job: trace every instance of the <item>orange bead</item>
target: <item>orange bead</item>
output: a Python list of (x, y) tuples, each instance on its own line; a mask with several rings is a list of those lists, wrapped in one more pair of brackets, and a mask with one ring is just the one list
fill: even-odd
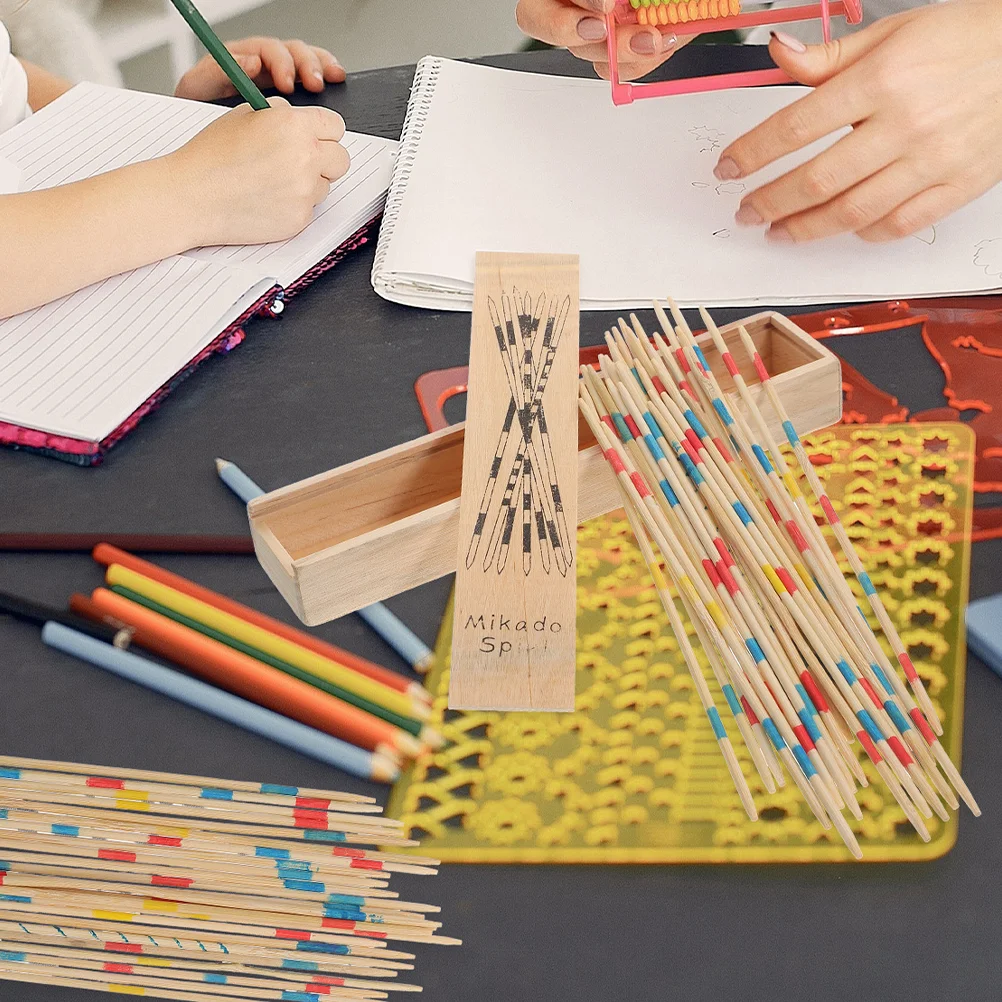
[(719, 5), (717, 0), (710, 0), (709, 7), (709, 13), (711, 18), (717, 18), (720, 14)]
[(647, 25), (647, 9), (644, 7), (640, 7), (637, 11), (637, 23), (643, 25)]
[(741, 11), (741, 5), (740, 0), (729, 0), (729, 7), (731, 15), (737, 16)]
[(708, 4), (708, 0), (699, 0), (698, 9), (699, 19), (707, 19), (709, 11)]
[(662, 5), (657, 8), (659, 24), (664, 25), (669, 24), (668, 9), (668, 5)]
[(689, 20), (687, 3), (683, 0), (678, 3), (678, 9), (679, 19), (682, 23), (686, 23)]
[(668, 12), (669, 22), (675, 25), (679, 20), (678, 5), (675, 3), (671, 3), (667, 8)]

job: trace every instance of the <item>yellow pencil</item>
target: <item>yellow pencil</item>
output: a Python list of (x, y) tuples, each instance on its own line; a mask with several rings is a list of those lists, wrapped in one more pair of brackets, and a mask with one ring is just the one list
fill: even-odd
[(420, 706), (409, 696), (364, 676), (328, 658), (201, 601), (119, 565), (111, 565), (105, 574), (108, 585), (125, 587), (157, 603), (256, 649), (271, 655), (402, 716), (415, 717), (428, 715), (427, 707)]

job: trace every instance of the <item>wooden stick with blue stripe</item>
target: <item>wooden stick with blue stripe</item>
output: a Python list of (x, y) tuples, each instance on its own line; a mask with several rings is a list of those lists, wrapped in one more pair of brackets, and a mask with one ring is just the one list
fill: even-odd
[[(669, 590), (667, 582), (655, 557), (646, 531), (634, 513), (631, 501), (620, 486), (626, 513), (645, 562), (651, 573), (658, 596), (667, 615), (671, 627), (696, 688), (697, 694), (711, 727), (740, 800), (750, 820), (758, 820), (758, 812), (734, 751), (699, 665)], [(736, 718), (745, 716), (737, 713)]]
[[(810, 568), (810, 576), (799, 567), (803, 583), (814, 596), (818, 609), (829, 614), (829, 620), (850, 650), (855, 647), (857, 662), (867, 682), (867, 692), (885, 691), (886, 697), (875, 699), (875, 708), (886, 712), (940, 794), (952, 808), (956, 808), (956, 798), (947, 782), (941, 777), (930, 745), (922, 739), (915, 719), (921, 712), (892, 667), (849, 587), (800, 490), (783, 499), (790, 505), (777, 522), (783, 521), (790, 538)], [(753, 420), (774, 464), (785, 462), (719, 331), (706, 311), (701, 312), (735, 385)], [(798, 455), (805, 452), (791, 423), (784, 417), (784, 428), (791, 446)], [(765, 370), (746, 330), (739, 326), (739, 334), (757, 366)], [(859, 580), (864, 592), (875, 591), (865, 570)], [(761, 381), (770, 397), (776, 395), (769, 379)], [(820, 483), (811, 463), (804, 453), (811, 476)], [(902, 701), (908, 716), (902, 713), (895, 700)], [(760, 465), (768, 464), (768, 459), (760, 456)], [(821, 496), (831, 505), (822, 489)], [(854, 548), (848, 545), (858, 563)], [(787, 472), (784, 479), (793, 477)]]
[[(867, 673), (873, 666), (864, 652), (865, 640), (854, 632), (859, 621), (852, 610), (841, 619), (831, 601), (840, 594), (834, 583), (827, 581), (832, 598), (822, 593), (817, 583), (800, 564), (791, 563), (803, 586), (798, 588), (794, 578), (781, 566), (781, 547), (768, 558), (773, 565), (769, 579), (775, 588), (774, 575), (779, 577), (782, 587), (776, 591), (794, 613), (810, 621), (807, 627), (798, 617), (798, 624), (817, 651), (826, 653), (825, 666), (838, 685), (837, 672), (845, 676), (843, 668), (851, 663), (860, 674), (864, 700), (877, 682), (877, 675), (868, 680)], [(917, 749), (926, 771), (931, 770), (929, 777), (918, 767), (902, 743), (896, 728), (893, 704), (889, 715), (879, 700), (873, 700), (882, 732), (887, 734), (892, 752), (888, 760), (898, 779), (923, 814), (929, 817), (927, 801), (941, 817), (947, 816), (932, 785), (941, 791), (946, 786), (924, 748)], [(779, 528), (783, 518), (776, 513), (782, 509), (788, 512), (791, 501), (801, 494), (791, 474), (785, 471), (781, 482), (790, 493), (783, 493), (774, 459), (778, 452), (767, 429), (763, 440), (773, 453), (772, 460), (742, 418), (737, 418), (732, 436), (747, 458), (750, 450), (757, 460), (749, 465), (766, 491), (769, 484), (761, 482), (763, 473), (775, 487), (770, 499), (775, 523), (771, 537), (775, 543), (787, 543), (786, 536)], [(700, 386), (726, 423), (730, 420), (721, 399), (719, 386), (702, 358), (692, 356)], [(677, 307), (671, 305), (679, 324), (676, 331), (686, 350), (692, 352), (696, 345)], [(762, 533), (771, 526), (767, 521), (759, 527), (748, 517), (746, 525), (768, 551), (768, 543)], [(754, 415), (758, 413), (753, 401), (747, 395), (744, 400)], [(713, 331), (712, 319), (704, 310), (704, 318)], [(816, 627), (824, 641), (819, 645), (818, 635), (810, 632)], [(825, 544), (829, 561), (834, 561)], [(805, 525), (804, 532), (809, 534), (812, 530)], [(731, 359), (730, 371), (736, 367)]]
[[(657, 439), (669, 446), (661, 427), (649, 410), (640, 411), (641, 391), (633, 382), (620, 381), (618, 385), (621, 400), (631, 416), (632, 427), (645, 429), (642, 448), (648, 451), (647, 462), (658, 461), (659, 470), (650, 478), (656, 481), (660, 473), (672, 480), (673, 493), (683, 500), (690, 520), (680, 522), (684, 533), (691, 525), (702, 529), (702, 540), (690, 539), (690, 543), (723, 607), (739, 632), (757, 671), (761, 673), (775, 704), (769, 704), (770, 714), (783, 714), (839, 808), (848, 803), (854, 816), (861, 817), (850, 778), (845, 775), (835, 753), (830, 750), (823, 734), (812, 735), (813, 723), (806, 724), (806, 708), (796, 684), (795, 673), (782, 652), (772, 644), (770, 629), (743, 579), (741, 572), (707, 512), (699, 503), (700, 490), (716, 486), (702, 475), (685, 452), (675, 458), (685, 461), (680, 475), (674, 471)], [(710, 510), (720, 511), (719, 498), (709, 497)]]
[(826, 786), (787, 722), (781, 715), (774, 721), (764, 706), (773, 701), (768, 689), (754, 671), (746, 673), (738, 661), (745, 649), (732, 625), (689, 559), (684, 547), (671, 539), (671, 531), (641, 473), (628, 469), (629, 459), (622, 447), (609, 434), (590, 399), (582, 394), (581, 410), (631, 502), (660, 550), (670, 577), (679, 593), (687, 603), (687, 611), (701, 619), (729, 666), (742, 694), (749, 700), (762, 720), (778, 754), (820, 823), (828, 829), (833, 824), (847, 846), (857, 859), (861, 855), (857, 840), (833, 802)]
[[(750, 558), (744, 552), (745, 561), (750, 567), (764, 601), (774, 601), (773, 591), (796, 621), (793, 637), (799, 631), (823, 660), (825, 669), (837, 685), (843, 684), (849, 660), (858, 665), (866, 663), (848, 637), (849, 648), (844, 650), (835, 634), (840, 625), (826, 601), (814, 604), (782, 565), (782, 552), (771, 547), (782, 537), (777, 534), (766, 535), (772, 523), (764, 520), (759, 524), (739, 506), (734, 508), (741, 517), (740, 522), (749, 534), (746, 541), (753, 551)], [(886, 761), (880, 768), (894, 771), (896, 781), (891, 790), (907, 793), (901, 805), (921, 836), (926, 839), (929, 833), (908, 801), (910, 797), (921, 814), (931, 816), (927, 798), (941, 815), (945, 812), (930, 784), (900, 743), (889, 720), (882, 720), (893, 751), (877, 746)], [(746, 429), (739, 423), (733, 425), (731, 437), (761, 487), (766, 488), (763, 475), (775, 478), (776, 474), (763, 450), (750, 440)], [(690, 362), (697, 384), (729, 428), (732, 424), (712, 375), (699, 357), (693, 354)], [(680, 326), (675, 330), (690, 354), (695, 345), (680, 313), (674, 308)], [(730, 505), (723, 504), (724, 514), (734, 522)], [(740, 534), (732, 541), (742, 552), (744, 547)], [(690, 460), (700, 464), (703, 457), (690, 451)], [(767, 583), (758, 579), (764, 571)], [(836, 630), (828, 630), (833, 620)]]
[[(774, 793), (777, 787), (784, 785), (783, 774), (759, 721), (748, 714), (739, 700), (714, 647), (708, 640), (698, 620), (692, 620), (694, 627), (715, 678), (722, 691), (761, 780), (768, 794)], [(617, 409), (608, 389), (590, 366), (582, 366), (581, 373), (590, 390), (601, 420), (615, 429), (625, 446), (632, 434), (622, 415)], [(631, 523), (637, 535), (636, 518), (631, 516)], [(666, 485), (662, 484), (663, 492)]]

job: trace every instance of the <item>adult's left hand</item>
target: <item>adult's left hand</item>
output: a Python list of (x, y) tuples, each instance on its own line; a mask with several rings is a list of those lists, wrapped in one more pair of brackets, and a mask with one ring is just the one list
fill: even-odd
[(780, 242), (802, 242), (853, 231), (866, 241), (888, 241), (920, 231), (987, 191), (1002, 179), (1002, 0), (950, 0), (883, 19), (859, 32), (823, 46), (808, 46), (781, 32), (775, 32), (769, 49), (774, 61), (795, 80), (817, 88), (730, 144), (723, 152), (714, 173), (721, 181), (742, 178), (848, 125), (853, 130), (812, 159), (746, 195), (735, 217), (740, 225), (768, 225), (767, 237)]

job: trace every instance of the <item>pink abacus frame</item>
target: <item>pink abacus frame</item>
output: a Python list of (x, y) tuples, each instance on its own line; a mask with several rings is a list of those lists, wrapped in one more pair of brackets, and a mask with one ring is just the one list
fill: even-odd
[[(715, 90), (790, 82), (788, 75), (778, 68), (637, 84), (620, 81), (618, 67), (617, 26), (637, 23), (636, 12), (628, 0), (617, 0), (616, 6), (607, 16), (607, 40), (614, 105), (628, 104), (638, 99)], [(844, 16), (848, 25), (860, 24), (862, 17), (862, 0), (821, 0), (820, 3), (789, 7), (772, 7), (732, 16), (686, 21), (674, 26), (683, 29), (687, 35), (817, 19), (821, 19), (825, 41), (830, 41), (830, 22), (833, 17)]]

